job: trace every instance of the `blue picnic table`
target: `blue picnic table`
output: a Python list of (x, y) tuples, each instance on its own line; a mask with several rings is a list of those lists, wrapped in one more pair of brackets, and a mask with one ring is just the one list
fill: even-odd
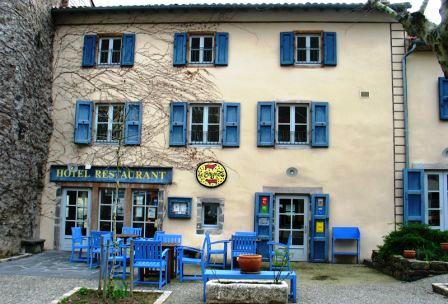
[(278, 271), (262, 271), (259, 273), (253, 274), (245, 273), (241, 273), (240, 270), (214, 270), (206, 269), (203, 275), (203, 302), (206, 303), (206, 284), (208, 280), (217, 279), (235, 279), (258, 280), (272, 280), (277, 277), (281, 280), (290, 280), (290, 292), (289, 299), (292, 303), (296, 303), (296, 289), (297, 277), (295, 271), (285, 271), (280, 273), (280, 275)]

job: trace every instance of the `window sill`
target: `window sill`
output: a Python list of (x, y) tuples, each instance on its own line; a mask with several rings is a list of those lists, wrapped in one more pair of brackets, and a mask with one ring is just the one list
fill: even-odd
[(280, 144), (276, 143), (275, 146), (275, 148), (284, 149), (309, 149), (311, 147), (310, 144)]
[(222, 145), (220, 144), (196, 144), (190, 143), (189, 142), (188, 147), (201, 148), (222, 148)]
[(322, 68), (325, 66), (321, 63), (309, 63), (311, 64), (305, 63), (296, 63), (298, 62), (294, 63), (294, 66), (300, 68)]

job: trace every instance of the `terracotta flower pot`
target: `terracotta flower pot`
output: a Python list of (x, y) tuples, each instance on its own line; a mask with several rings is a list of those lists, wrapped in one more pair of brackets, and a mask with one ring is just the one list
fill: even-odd
[(441, 249), (446, 252), (448, 252), (448, 243), (440, 243)]
[(251, 273), (255, 273), (259, 272), (261, 267), (262, 261), (262, 256), (257, 254), (246, 254), (244, 255), (240, 255), (237, 259), (239, 265), (241, 269), (241, 272)]
[(414, 259), (416, 256), (416, 251), (414, 250), (404, 250), (403, 252), (403, 256), (408, 259)]

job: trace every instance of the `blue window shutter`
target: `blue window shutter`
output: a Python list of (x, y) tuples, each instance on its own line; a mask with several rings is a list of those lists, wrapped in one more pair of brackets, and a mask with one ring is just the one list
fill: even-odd
[(97, 35), (93, 34), (94, 35), (85, 35), (84, 38), (83, 52), (82, 63), (82, 67), (93, 67), (95, 66), (95, 62), (96, 46)]
[(312, 119), (311, 142), (312, 147), (329, 147), (329, 108), (327, 102), (313, 102), (311, 112)]
[(223, 103), (223, 136), (222, 147), (239, 147), (240, 139), (240, 103)]
[(424, 178), (424, 170), (420, 169), (404, 169), (403, 173), (404, 183), (404, 204), (403, 217), (404, 223), (415, 222), (425, 223), (425, 199)]
[(282, 66), (293, 65), (294, 63), (294, 33), (292, 32), (281, 32), (280, 35), (280, 63)]
[(439, 114), (440, 120), (448, 120), (448, 79), (444, 77), (439, 77), (438, 81), (439, 89)]
[(331, 66), (336, 66), (337, 64), (337, 47), (336, 36), (336, 32), (324, 32), (324, 55), (324, 59), (323, 61), (324, 65)]
[(187, 102), (172, 102), (170, 106), (170, 141), (169, 139), (170, 146), (186, 146), (186, 135), (187, 113)]
[(139, 145), (141, 142), (142, 115), (142, 106), (141, 102), (130, 102), (126, 104), (125, 119), (125, 128), (124, 135), (125, 133), (124, 141), (125, 145)]
[[(329, 212), (330, 196), (327, 194), (311, 194), (311, 219), (310, 242), (310, 261), (315, 262), (328, 262), (329, 236)], [(316, 231), (316, 227), (319, 222), (323, 225), (324, 230), (320, 232)]]
[(174, 36), (174, 40), (173, 61), (173, 66), (185, 66), (187, 62), (186, 60), (187, 46), (187, 34), (188, 33), (185, 32), (181, 33), (175, 33)]
[(93, 105), (93, 101), (77, 101), (76, 106), (75, 122), (74, 139), (75, 144), (90, 144), (92, 139), (92, 127)]
[(121, 65), (122, 66), (131, 67), (134, 65), (135, 47), (135, 33), (125, 33), (124, 35), (123, 33), (122, 44)]
[(218, 66), (227, 66), (228, 64), (228, 46), (229, 34), (226, 32), (217, 32), (215, 37), (216, 41), (215, 40), (216, 46), (215, 65)]
[(257, 146), (262, 147), (270, 147), (274, 146), (275, 140), (275, 102), (258, 102), (258, 109), (257, 113), (258, 117), (257, 136)]

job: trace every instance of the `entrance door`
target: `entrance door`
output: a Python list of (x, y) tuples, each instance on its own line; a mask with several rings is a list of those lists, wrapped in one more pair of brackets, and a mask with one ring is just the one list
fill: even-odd
[(81, 227), (82, 233), (85, 237), (88, 234), (90, 225), (90, 189), (64, 189), (63, 194), (61, 208), (61, 220), (60, 243), (60, 250), (71, 250), (71, 227)]
[(158, 195), (157, 191), (146, 190), (137, 190), (133, 191), (132, 210), (132, 227), (137, 228), (142, 228), (142, 233), (143, 237), (150, 238), (154, 236), (156, 230), (155, 225), (156, 219), (157, 221)]
[(308, 261), (308, 227), (307, 227), (309, 212), (308, 213), (309, 205), (309, 198), (305, 196), (276, 196), (276, 215), (275, 219), (276, 223), (275, 241), (286, 244), (288, 240), (289, 235), (292, 234), (292, 246), (290, 256), (291, 261)]

